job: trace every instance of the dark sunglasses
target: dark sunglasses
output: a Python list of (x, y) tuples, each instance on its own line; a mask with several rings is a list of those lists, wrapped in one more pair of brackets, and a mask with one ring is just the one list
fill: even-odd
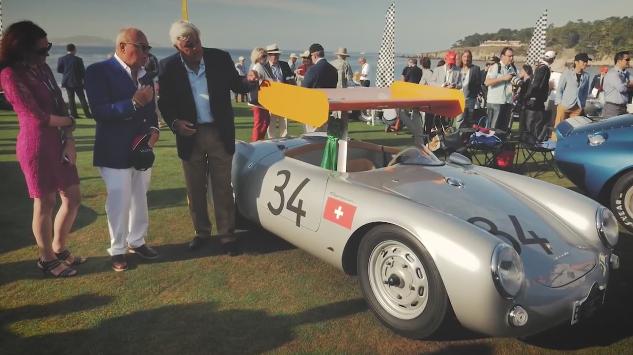
[(47, 47), (39, 48), (34, 50), (34, 53), (41, 56), (45, 56), (48, 55), (49, 52), (53, 45), (50, 41), (47, 45)]
[(125, 44), (129, 44), (134, 46), (138, 49), (146, 53), (148, 53), (152, 48), (152, 47), (146, 44), (141, 43), (125, 42), (123, 43)]

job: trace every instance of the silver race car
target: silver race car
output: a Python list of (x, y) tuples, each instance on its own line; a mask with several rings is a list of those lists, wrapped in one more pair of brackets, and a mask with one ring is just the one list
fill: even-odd
[[(618, 240), (617, 220), (609, 210), (592, 200), (569, 190), (534, 179), (502, 171), (472, 165), (467, 158), (454, 153), (445, 163), (424, 148), (400, 149), (340, 138), (337, 170), (321, 168), (322, 157), (330, 139), (321, 134), (313, 134), (291, 139), (279, 139), (251, 143), (237, 142), (234, 160), (233, 179), (238, 214), (349, 274), (358, 275), (362, 291), (371, 309), (383, 323), (401, 335), (413, 338), (425, 338), (434, 333), (452, 311), (463, 326), (475, 331), (496, 336), (527, 336), (566, 322), (574, 324), (594, 311), (604, 302), (610, 270), (619, 264), (613, 249)], [(339, 90), (322, 90), (329, 100), (329, 109), (367, 106), (371, 108), (398, 107), (417, 108), (445, 114), (448, 102), (463, 108), (454, 98), (442, 99), (441, 91), (432, 101), (410, 92), (404, 100), (392, 89), (377, 89), (383, 93), (362, 92), (369, 102), (342, 100)], [(273, 112), (289, 113), (264, 99), (263, 105)], [(356, 95), (346, 91), (345, 98)]]

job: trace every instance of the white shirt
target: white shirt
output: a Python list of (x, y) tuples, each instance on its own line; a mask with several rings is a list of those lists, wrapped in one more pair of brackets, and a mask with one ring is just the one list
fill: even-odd
[(361, 68), (361, 73), (360, 80), (369, 80), (370, 67), (368, 63), (364, 63)]
[[(123, 68), (128, 74), (131, 79), (134, 80), (132, 76), (132, 70), (115, 52), (114, 57), (117, 61)], [(135, 85), (138, 88), (140, 84), (137, 80), (141, 78), (146, 74), (144, 67), (141, 67), (138, 71)]]
[(214, 121), (211, 111), (211, 104), (210, 102), (206, 74), (206, 68), (204, 58), (201, 59), (197, 73), (190, 69), (181, 57), (182, 61), (187, 73), (189, 83), (191, 88), (197, 115), (196, 119), (197, 123), (210, 123)]

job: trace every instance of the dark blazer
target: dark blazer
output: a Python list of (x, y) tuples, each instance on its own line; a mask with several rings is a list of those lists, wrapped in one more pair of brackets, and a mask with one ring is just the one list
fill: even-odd
[(468, 98), (476, 98), (481, 91), (481, 87), (482, 83), (481, 80), (482, 76), (480, 67), (476, 65), (472, 65), (470, 68), (468, 85), (465, 87), (463, 89), (464, 96)]
[(66, 55), (59, 58), (57, 66), (57, 72), (63, 74), (62, 79), (62, 87), (75, 88), (79, 88), (84, 86), (85, 68), (83, 62), (83, 60), (79, 57), (69, 53)]
[(310, 67), (305, 75), (304, 79), (302, 82), (302, 86), (308, 88), (336, 88), (338, 80), (338, 74), (337, 69), (333, 66), (325, 59), (321, 59), (315, 64)]
[[(238, 75), (229, 53), (215, 48), (204, 48), (203, 54), (212, 115), (217, 125), (227, 153), (233, 154), (235, 150), (235, 134), (234, 115), (230, 91), (241, 93), (246, 93), (251, 90), (252, 85)], [(196, 123), (197, 115), (191, 88), (185, 67), (179, 52), (160, 61), (159, 78), (160, 95), (158, 102), (159, 108), (166, 123), (173, 129), (173, 122), (178, 119)], [(178, 156), (185, 161), (190, 158), (196, 136), (183, 136), (176, 133)]]
[(533, 78), (525, 94), (525, 105), (527, 109), (541, 111), (545, 110), (545, 106), (544, 104), (549, 95), (550, 90), (549, 83), (551, 72), (550, 68), (546, 64), (539, 63), (534, 72)]
[(131, 99), (138, 88), (121, 64), (114, 58), (90, 65), (86, 71), (86, 91), (92, 113), (96, 122), (96, 126), (93, 161), (93, 166), (121, 169), (130, 168), (130, 149), (133, 138), (137, 135), (143, 133), (148, 133), (151, 127), (158, 127), (154, 100), (142, 108), (135, 110)]

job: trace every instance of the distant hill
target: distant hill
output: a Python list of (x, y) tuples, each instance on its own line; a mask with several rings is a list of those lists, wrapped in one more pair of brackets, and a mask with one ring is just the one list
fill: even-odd
[(111, 39), (106, 39), (101, 37), (85, 35), (81, 35), (77, 36), (73, 36), (60, 38), (55, 38), (51, 40), (58, 45), (64, 45), (70, 43), (80, 46), (113, 46), (115, 40)]
[[(575, 53), (585, 52), (597, 58), (604, 59), (611, 57), (618, 51), (627, 50), (633, 50), (633, 37), (630, 32), (633, 27), (633, 17), (611, 17), (601, 20), (586, 22), (581, 19), (569, 22), (563, 26), (557, 27), (550, 25), (547, 32), (547, 47), (563, 53), (566, 49), (573, 49)], [(517, 40), (527, 44), (532, 36), (533, 28), (527, 28), (516, 30), (503, 28), (495, 33), (473, 34), (455, 42), (453, 48), (462, 47), (476, 47), (486, 40)]]

